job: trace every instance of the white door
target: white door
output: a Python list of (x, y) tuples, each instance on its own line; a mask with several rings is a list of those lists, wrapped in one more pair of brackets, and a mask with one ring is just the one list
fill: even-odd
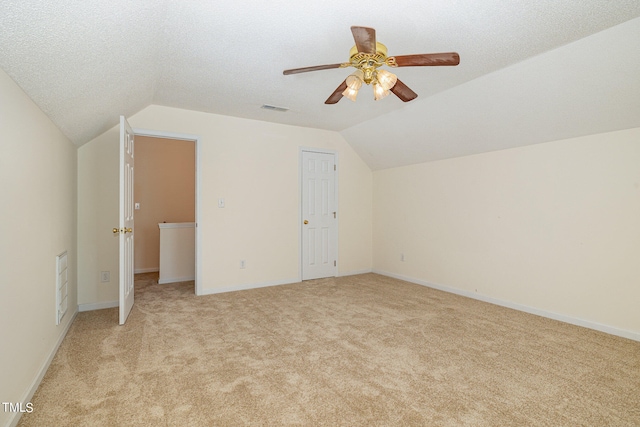
[(336, 276), (337, 268), (337, 237), (336, 186), (335, 154), (306, 151), (302, 151), (302, 233), (302, 280)]
[(120, 149), (119, 222), (119, 275), (119, 324), (124, 324), (134, 304), (134, 204), (133, 198), (134, 180), (134, 133), (125, 118), (120, 116)]

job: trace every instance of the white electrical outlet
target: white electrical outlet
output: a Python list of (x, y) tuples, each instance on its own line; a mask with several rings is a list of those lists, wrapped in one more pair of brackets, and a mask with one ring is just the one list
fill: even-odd
[(245, 260), (240, 260), (240, 269), (245, 269), (246, 265)]
[(102, 271), (100, 274), (101, 282), (110, 282), (110, 272), (108, 271)]
[(225, 206), (225, 199), (223, 198), (219, 198), (218, 201), (218, 207), (220, 208), (224, 208)]

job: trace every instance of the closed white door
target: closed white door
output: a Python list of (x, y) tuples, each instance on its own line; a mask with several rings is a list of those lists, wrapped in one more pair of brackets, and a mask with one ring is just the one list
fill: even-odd
[(336, 195), (336, 163), (334, 154), (309, 151), (302, 151), (302, 228), (301, 232), (302, 258), (302, 280), (336, 276), (337, 270), (337, 226)]
[(121, 115), (120, 120), (120, 178), (119, 194), (120, 198), (119, 205), (119, 228), (113, 230), (119, 234), (119, 324), (124, 324), (134, 304), (134, 202), (133, 194), (134, 186), (134, 133), (125, 118)]

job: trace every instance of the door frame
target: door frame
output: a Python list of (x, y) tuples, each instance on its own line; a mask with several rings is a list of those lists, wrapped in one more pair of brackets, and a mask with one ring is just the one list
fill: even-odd
[(340, 170), (339, 163), (339, 155), (338, 151), (329, 149), (313, 147), (307, 147), (299, 146), (298, 173), (298, 198), (299, 196), (298, 206), (298, 281), (302, 283), (303, 257), (303, 205), (302, 207), (303, 199), (302, 195), (303, 189), (303, 152), (310, 152), (324, 154), (333, 154), (336, 167), (335, 180), (335, 207), (337, 214), (335, 225), (336, 229), (335, 235), (336, 237), (336, 264), (334, 272), (336, 277), (338, 276), (339, 266), (339, 223), (340, 219), (339, 200), (339, 174)]
[(193, 141), (195, 144), (195, 203), (195, 265), (195, 295), (203, 295), (202, 286), (201, 273), (202, 269), (201, 252), (202, 239), (199, 224), (199, 220), (201, 217), (201, 204), (200, 200), (201, 190), (201, 177), (202, 169), (200, 163), (201, 141), (201, 137), (198, 135), (160, 131), (137, 128), (133, 128), (134, 135), (178, 140)]

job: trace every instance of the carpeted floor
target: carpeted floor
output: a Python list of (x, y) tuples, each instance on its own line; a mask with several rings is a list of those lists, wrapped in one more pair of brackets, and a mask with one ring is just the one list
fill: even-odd
[(199, 297), (194, 296), (193, 283), (158, 285), (154, 273), (136, 276), (136, 303), (125, 326), (118, 326), (118, 308), (79, 313), (32, 401), (35, 412), (23, 415), (20, 426), (390, 426), (640, 426), (640, 343), (373, 274), (318, 280), (303, 283)]

